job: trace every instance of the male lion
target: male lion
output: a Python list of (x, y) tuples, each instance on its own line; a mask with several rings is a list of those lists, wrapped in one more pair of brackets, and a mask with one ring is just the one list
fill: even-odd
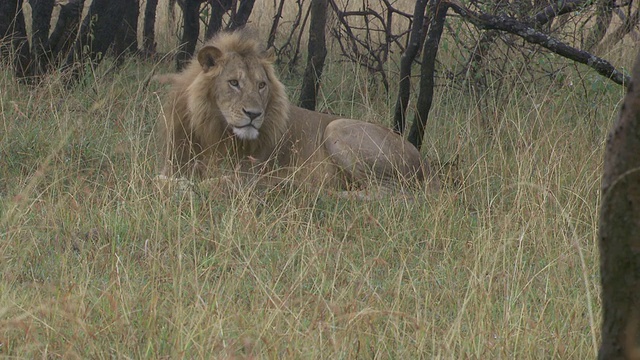
[(250, 31), (223, 32), (207, 42), (183, 72), (160, 77), (172, 84), (168, 99), (164, 104), (160, 130), (164, 161), (162, 176), (193, 175), (216, 177), (216, 172), (225, 167), (256, 175), (269, 183), (286, 181), (313, 186), (327, 185), (337, 189), (346, 189), (371, 183), (388, 187), (399, 182), (423, 180), (428, 173), (417, 149), (398, 135), (379, 125), (306, 110), (290, 104), (283, 85), (276, 76), (272, 64), (274, 60), (273, 51), (263, 51)]

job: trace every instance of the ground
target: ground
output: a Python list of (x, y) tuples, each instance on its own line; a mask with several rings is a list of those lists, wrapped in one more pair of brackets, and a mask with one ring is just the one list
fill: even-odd
[[(497, 89), (480, 102), (459, 86), (443, 84), (438, 87), (422, 153), (437, 165), (458, 158), (455, 167), (446, 166), (440, 193), (417, 189), (410, 199), (386, 198), (368, 201), (335, 197), (329, 191), (301, 192), (289, 189), (268, 193), (248, 187), (229, 194), (207, 187), (167, 195), (152, 185), (156, 170), (153, 128), (160, 106), (160, 85), (140, 86), (154, 65), (132, 61), (117, 73), (99, 71), (75, 91), (63, 91), (57, 81), (33, 90), (19, 85), (5, 69), (0, 82), (0, 355), (16, 357), (117, 358), (434, 358), (588, 358), (596, 355), (600, 320), (597, 227), (603, 144), (624, 90), (581, 68), (580, 87), (552, 82), (531, 83), (514, 77), (509, 89)], [(373, 92), (366, 71), (335, 62), (326, 65), (320, 109), (390, 125), (392, 103), (380, 88)], [(293, 99), (298, 83), (287, 76), (283, 77)]]

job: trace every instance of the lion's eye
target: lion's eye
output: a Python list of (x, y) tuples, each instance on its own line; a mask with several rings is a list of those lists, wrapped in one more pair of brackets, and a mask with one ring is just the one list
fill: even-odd
[(239, 85), (239, 84), (238, 80), (234, 80), (236, 79), (232, 80), (229, 80), (229, 84), (233, 87), (238, 87)]
[(260, 89), (264, 89), (266, 86), (266, 82), (261, 82), (258, 84), (258, 88)]

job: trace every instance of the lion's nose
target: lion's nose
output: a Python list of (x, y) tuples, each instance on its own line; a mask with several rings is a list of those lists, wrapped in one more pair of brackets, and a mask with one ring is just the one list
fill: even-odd
[(252, 121), (257, 118), (263, 113), (261, 112), (252, 111), (248, 111), (244, 109), (243, 110), (244, 114), (248, 116), (251, 121)]

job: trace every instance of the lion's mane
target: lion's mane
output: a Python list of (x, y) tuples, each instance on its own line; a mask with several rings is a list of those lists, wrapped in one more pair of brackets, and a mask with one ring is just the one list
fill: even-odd
[[(165, 156), (180, 156), (176, 149), (181, 146), (188, 149), (189, 154), (182, 157), (195, 157), (199, 154), (209, 154), (202, 157), (210, 157), (211, 153), (218, 151), (239, 158), (261, 153), (268, 157), (276, 148), (283, 135), (287, 131), (289, 123), (289, 103), (284, 86), (278, 79), (272, 64), (274, 56), (263, 50), (251, 31), (235, 31), (233, 32), (222, 32), (207, 42), (204, 46), (213, 46), (221, 51), (223, 56), (213, 69), (205, 72), (198, 60), (194, 58), (182, 72), (161, 77), (160, 81), (172, 83), (172, 87), (163, 108), (164, 126), (160, 126), (160, 140), (165, 149)], [(234, 53), (247, 60), (245, 64), (258, 64), (263, 67), (268, 79), (269, 94), (265, 110), (265, 119), (256, 140), (241, 140), (231, 135), (223, 116), (214, 98), (217, 89), (215, 79), (222, 71), (225, 66), (238, 66), (229, 61), (227, 55)], [(165, 168), (162, 172), (166, 175), (173, 171)], [(229, 149), (233, 149), (236, 153), (228, 154)]]

